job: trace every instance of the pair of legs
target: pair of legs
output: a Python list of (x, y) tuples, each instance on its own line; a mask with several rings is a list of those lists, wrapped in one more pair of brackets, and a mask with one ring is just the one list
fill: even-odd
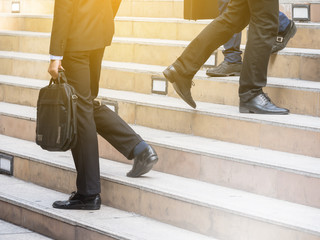
[[(224, 61), (217, 66), (207, 69), (207, 75), (214, 77), (233, 76), (239, 76), (242, 68), (242, 56), (241, 58), (242, 51), (240, 50), (241, 38), (241, 32), (233, 35), (229, 41), (224, 44), (224, 50), (222, 51), (224, 55)], [(293, 21), (289, 20), (287, 16), (283, 12), (279, 12), (279, 27), (278, 32), (279, 40), (275, 41), (275, 42), (272, 48), (272, 53), (276, 52), (283, 49), (286, 45), (289, 40), (296, 32), (296, 28)], [(229, 1), (230, 0), (219, 0), (219, 8), (220, 14), (226, 11)]]
[(191, 42), (179, 58), (173, 64), (176, 70), (183, 76), (187, 77), (191, 80), (213, 51), (230, 39), (234, 33), (240, 32), (243, 28), (250, 24), (246, 49), (244, 57), (243, 68), (240, 78), (240, 85), (239, 94), (241, 99), (245, 101), (261, 93), (262, 89), (266, 84), (267, 78), (267, 68), (272, 46), (277, 35), (278, 25), (279, 4), (277, 0), (263, 0), (259, 1), (253, 0), (231, 0), (228, 6), (228, 10), (213, 21)]
[(278, 31), (278, 26), (279, 4), (278, 0), (231, 0), (228, 6), (227, 11), (214, 20), (194, 39), (191, 42), (178, 59), (163, 72), (165, 76), (173, 85), (175, 89), (182, 99), (186, 101), (189, 105), (195, 108), (196, 106), (191, 96), (190, 88), (193, 77), (200, 68), (206, 61), (214, 50), (229, 40), (234, 33), (238, 33), (249, 24), (248, 37), (240, 79), (239, 95), (240, 99), (240, 112), (270, 113), (277, 114), (287, 114), (289, 110), (279, 108), (272, 104), (269, 98), (263, 93), (262, 88), (266, 86), (267, 78), (267, 69), (273, 43), (275, 42)]
[(78, 52), (67, 52), (64, 56), (62, 63), (69, 83), (74, 87), (78, 95), (77, 110), (78, 137), (76, 146), (72, 149), (72, 153), (77, 171), (77, 178), (76, 182), (77, 188), (77, 193), (86, 196), (99, 194), (101, 190), (100, 183), (99, 157), (98, 148), (97, 132), (110, 143), (120, 152), (129, 159), (134, 158), (134, 150), (137, 145), (143, 141), (141, 137), (133, 131), (131, 127), (116, 114), (105, 106), (94, 100), (98, 95), (101, 64), (104, 52), (104, 49), (99, 49), (95, 50)]
[[(241, 63), (242, 61), (242, 56), (241, 58), (242, 51), (240, 50), (241, 38), (241, 32), (240, 32), (233, 35), (230, 40), (223, 45), (224, 47), (224, 52), (223, 50), (224, 57), (224, 61), (226, 61), (229, 63)], [(284, 32), (289, 25), (291, 21), (288, 18), (283, 12), (279, 11), (279, 25), (278, 34), (280, 34)], [(219, 0), (219, 9), (221, 14), (225, 11), (229, 2), (229, 0)]]

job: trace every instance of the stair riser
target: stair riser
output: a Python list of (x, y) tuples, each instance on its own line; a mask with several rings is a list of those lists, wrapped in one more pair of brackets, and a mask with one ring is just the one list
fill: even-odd
[[(215, 209), (210, 207), (200, 206), (194, 203), (183, 201), (145, 190), (131, 187), (117, 183), (104, 178), (101, 179), (102, 189), (101, 195), (103, 203), (109, 206), (136, 213), (189, 230), (221, 239), (239, 239), (239, 235), (246, 239), (259, 239), (263, 240), (272, 239), (291, 240), (298, 236), (302, 239), (320, 239), (315, 236), (284, 227), (275, 225), (271, 223), (267, 223), (234, 213), (228, 212), (222, 209)], [(22, 170), (22, 180), (31, 181), (36, 184), (50, 188), (55, 185), (55, 181), (51, 181), (45, 176), (57, 174), (62, 177), (61, 182), (65, 182), (67, 187), (69, 184), (70, 174), (66, 174), (58, 168), (49, 166), (43, 166), (44, 164), (18, 158), (15, 161), (15, 177), (20, 178), (19, 174)], [(28, 169), (33, 169), (29, 173)], [(35, 178), (31, 176), (41, 176)], [(65, 180), (63, 176), (67, 177)]]
[(47, 61), (30, 60), (21, 59), (1, 58), (0, 59), (0, 73), (6, 75), (19, 76), (28, 78), (41, 79), (50, 79), (50, 75), (47, 71), (49, 64), (49, 55)]
[(308, 56), (303, 54), (299, 56), (295, 55), (284, 55), (278, 54), (276, 55), (272, 55), (269, 62), (268, 76), (279, 77), (290, 78), (294, 78), (314, 81), (320, 82), (320, 56), (318, 55)]
[(56, 219), (50, 217), (45, 214), (38, 213), (36, 210), (30, 210), (14, 204), (0, 201), (0, 219), (13, 223), (54, 239), (77, 240), (112, 240), (117, 239), (97, 233), (93, 230), (84, 229), (82, 227), (63, 222)]
[(290, 39), (290, 40), (287, 45), (287, 47), (305, 48), (320, 49), (320, 41), (318, 41), (320, 34), (319, 28), (306, 28), (298, 25), (297, 27), (297, 31), (294, 37)]
[(0, 29), (5, 30), (29, 31), (40, 32), (51, 32), (52, 24), (52, 17), (45, 17), (41, 18), (34, 16), (36, 17), (23, 17), (15, 16), (11, 18), (7, 16), (0, 16)]
[(19, 36), (1, 35), (0, 38), (0, 50), (3, 51), (12, 51), (29, 53), (48, 54), (49, 50), (49, 46), (50, 40), (49, 36), (47, 37), (35, 37)]
[(200, 113), (196, 114), (192, 112), (181, 111), (141, 105), (127, 102), (118, 101), (118, 112), (121, 117), (129, 123), (136, 124), (153, 128), (205, 137), (242, 144), (259, 147), (305, 155), (315, 157), (320, 157), (319, 143), (320, 139), (320, 132), (283, 126), (272, 125), (268, 123), (247, 121), (239, 119), (235, 119), (216, 116), (212, 116)]

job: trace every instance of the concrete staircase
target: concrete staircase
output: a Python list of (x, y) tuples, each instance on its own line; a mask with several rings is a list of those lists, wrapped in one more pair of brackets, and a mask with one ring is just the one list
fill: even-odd
[[(238, 113), (238, 77), (210, 78), (206, 76), (204, 66), (196, 75), (192, 92), (198, 107), (194, 111), (180, 99), (169, 83), (166, 95), (152, 93), (152, 79), (163, 79), (162, 71), (177, 58), (193, 37), (211, 21), (183, 21), (183, 1), (173, 0), (123, 0), (116, 21), (116, 34), (112, 46), (107, 48), (103, 63), (99, 97), (105, 103), (113, 105), (121, 117), (131, 124), (136, 131), (157, 150), (160, 160), (153, 170), (144, 177), (131, 180), (124, 175), (130, 168), (129, 162), (99, 136), (103, 206), (100, 211), (62, 211), (51, 207), (52, 202), (58, 199), (66, 199), (75, 186), (75, 170), (70, 152), (54, 153), (44, 151), (34, 143), (35, 133), (36, 102), (40, 88), (48, 84), (48, 51), (54, 0), (21, 0), (20, 13), (11, 13), (11, 0), (2, 0), (0, 7), (0, 152), (14, 157), (13, 176), (0, 175), (0, 219), (19, 225), (54, 239), (160, 239), (199, 240), (203, 239), (236, 240), (242, 239), (259, 240), (320, 240), (320, 44), (319, 1), (310, 1), (311, 22), (297, 23), (298, 31), (285, 50), (271, 56), (269, 67), (269, 79), (266, 91), (277, 104), (290, 109), (291, 114), (287, 116), (267, 116)], [(281, 9), (291, 17), (290, 6), (299, 2), (291, 0), (281, 1)], [(215, 63), (222, 62), (221, 48), (215, 53)], [(243, 45), (246, 40), (246, 29), (243, 33)]]

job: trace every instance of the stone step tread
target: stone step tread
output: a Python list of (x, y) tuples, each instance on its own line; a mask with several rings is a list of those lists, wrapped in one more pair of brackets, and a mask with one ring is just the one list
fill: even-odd
[(3, 240), (50, 240), (51, 238), (46, 237), (37, 233), (31, 231), (25, 228), (0, 220), (0, 239)]
[[(102, 65), (104, 69), (105, 68), (123, 71), (130, 72), (143, 73), (147, 73), (162, 76), (162, 72), (167, 66), (152, 65), (136, 63), (128, 62), (102, 61)], [(312, 81), (286, 78), (268, 77), (268, 86), (275, 87), (291, 88), (299, 90), (313, 91), (318, 92), (320, 91), (320, 82), (316, 82)], [(10, 51), (0, 51), (0, 58), (6, 58), (24, 60), (40, 61), (44, 61), (49, 62), (49, 55), (29, 53), (16, 52)], [(239, 77), (208, 77), (205, 72), (205, 70), (201, 70), (195, 75), (195, 79), (198, 79), (211, 81), (215, 81), (232, 82), (238, 84), (239, 82)], [(8, 77), (1, 77), (1, 80), (6, 78)]]
[[(151, 107), (170, 109), (178, 111), (189, 112), (200, 114), (215, 116), (239, 120), (275, 125), (285, 127), (295, 128), (318, 132), (320, 132), (320, 118), (311, 116), (294, 114), (281, 115), (247, 114), (242, 114), (238, 112), (238, 107), (226, 105), (203, 102), (197, 102), (197, 109), (192, 109), (185, 104), (182, 100), (172, 97), (154, 94), (146, 94), (124, 91), (101, 88), (97, 97), (114, 101), (121, 101)], [(39, 88), (45, 85), (43, 80), (38, 87)], [(1, 103), (3, 109), (5, 103)]]
[[(101, 159), (101, 177), (106, 178), (114, 182), (165, 196), (205, 207), (218, 209), (243, 216), (263, 221), (314, 234), (320, 236), (320, 209), (310, 207), (248, 193), (243, 191), (222, 187), (194, 180), (154, 171), (149, 172), (145, 178), (138, 178), (134, 179), (125, 177), (125, 173), (132, 167), (126, 164), (110, 161), (105, 159)], [(26, 141), (21, 146), (13, 152), (21, 157), (48, 164), (58, 166), (67, 169), (74, 170), (73, 162), (70, 151), (66, 152), (52, 152), (44, 151), (34, 143)], [(12, 148), (17, 146), (17, 140), (11, 137), (11, 141), (1, 136), (1, 141), (0, 148), (11, 145)], [(21, 189), (26, 189), (25, 186), (9, 187), (13, 195), (15, 195), (14, 199), (21, 198), (20, 193)], [(2, 184), (0, 188), (3, 196), (8, 196), (8, 185), (13, 184), (10, 177), (6, 184)], [(26, 191), (33, 194), (26, 199), (36, 198), (34, 201), (39, 201), (39, 197), (45, 194), (39, 194), (35, 191)], [(48, 205), (52, 203), (52, 199), (60, 199), (47, 195), (49, 198), (46, 207), (50, 212), (52, 211)], [(37, 205), (42, 205), (37, 202)]]
[(52, 208), (52, 201), (62, 199), (68, 199), (68, 195), (16, 179), (16, 178), (0, 175), (1, 182), (0, 191), (0, 200), (2, 200), (32, 211), (36, 212), (69, 224), (75, 225), (119, 239), (134, 240), (146, 240), (153, 239), (157, 240), (170, 239), (180, 239), (195, 240), (193, 239), (205, 240), (214, 239), (162, 223), (136, 214), (123, 211), (102, 205), (100, 211), (68, 211)]
[[(178, 40), (160, 39), (146, 38), (124, 37), (113, 37), (113, 43), (133, 44), (148, 45), (164, 46), (173, 47), (187, 47), (190, 41)], [(316, 57), (320, 57), (320, 49), (300, 48), (291, 48), (287, 47), (277, 53), (277, 54), (286, 55), (311, 56)], [(33, 32), (25, 31), (2, 30), (0, 30), (0, 36), (12, 36), (35, 37), (41, 37), (46, 38), (44, 37), (50, 38), (50, 33)], [(240, 47), (242, 51), (245, 49), (245, 45), (241, 45)], [(223, 49), (222, 45), (219, 50)]]

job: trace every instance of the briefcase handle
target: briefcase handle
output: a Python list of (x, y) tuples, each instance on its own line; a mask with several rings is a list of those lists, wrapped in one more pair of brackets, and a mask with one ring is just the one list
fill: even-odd
[(67, 79), (64, 71), (65, 70), (59, 69), (58, 74), (58, 78), (56, 79), (51, 78), (50, 81), (49, 85), (50, 87), (53, 83), (56, 84), (67, 83)]

